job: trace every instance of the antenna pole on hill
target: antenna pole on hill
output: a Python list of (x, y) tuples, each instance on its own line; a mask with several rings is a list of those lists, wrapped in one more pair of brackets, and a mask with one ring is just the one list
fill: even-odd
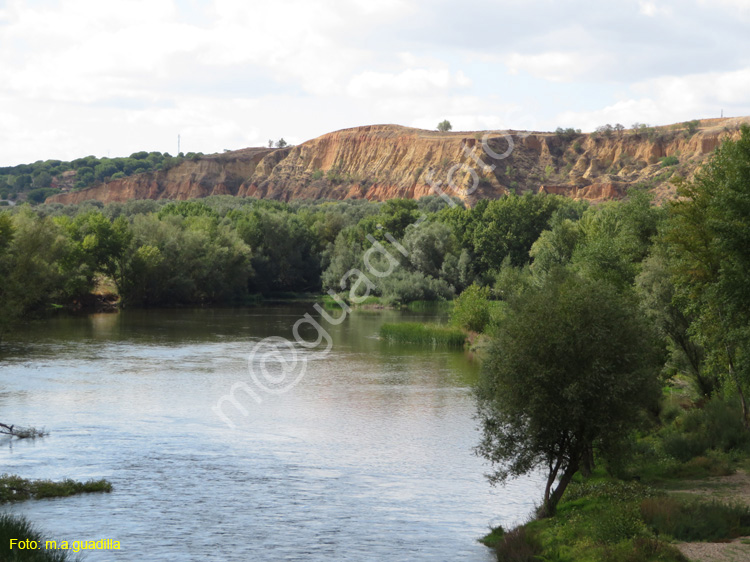
[(178, 143), (178, 147), (177, 154), (179, 157), (180, 151), (180, 134), (178, 134), (178, 139), (177, 137)]

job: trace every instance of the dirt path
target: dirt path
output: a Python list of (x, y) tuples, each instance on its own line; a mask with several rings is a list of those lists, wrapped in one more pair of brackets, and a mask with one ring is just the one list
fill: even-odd
[[(733, 475), (720, 477), (714, 477), (699, 481), (685, 482), (692, 487), (673, 491), (680, 494), (693, 494), (705, 498), (750, 505), (750, 474), (744, 471), (739, 471)], [(750, 537), (744, 537), (727, 543), (710, 543), (702, 542), (680, 543), (675, 545), (689, 560), (697, 562), (750, 562)]]

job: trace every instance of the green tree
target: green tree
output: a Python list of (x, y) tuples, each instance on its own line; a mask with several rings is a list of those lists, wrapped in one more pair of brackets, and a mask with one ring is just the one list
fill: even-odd
[(480, 287), (477, 285), (471, 285), (463, 291), (459, 297), (455, 300), (453, 309), (451, 313), (451, 321), (455, 324), (463, 329), (482, 333), (490, 320), (490, 289), (487, 287)]
[(529, 261), (529, 252), (533, 244), (544, 230), (548, 228), (549, 221), (556, 209), (561, 206), (561, 199), (554, 196), (526, 194), (522, 196), (510, 195), (498, 200), (490, 201), (478, 219), (479, 223), (474, 230), (474, 251), (485, 271), (499, 269), (504, 259), (509, 255), (513, 265), (523, 265)]
[(50, 173), (46, 171), (42, 171), (35, 175), (33, 179), (33, 186), (36, 188), (49, 188), (52, 181), (52, 177)]
[(358, 227), (362, 232), (363, 243), (366, 235), (370, 234), (382, 242), (387, 242), (386, 233), (398, 240), (404, 237), (407, 227), (415, 223), (419, 216), (417, 202), (411, 199), (391, 199), (382, 204), (378, 214), (365, 217), (359, 222)]
[(39, 189), (34, 189), (28, 192), (27, 197), (28, 201), (34, 204), (42, 203), (50, 196), (60, 192), (56, 189), (44, 188)]
[(119, 171), (117, 166), (113, 162), (109, 160), (103, 161), (94, 168), (94, 176), (97, 181), (107, 181), (111, 176)]
[(447, 132), (452, 130), (452, 126), (450, 122), (446, 119), (439, 123), (437, 126), (438, 131), (443, 132)]
[(438, 278), (446, 255), (455, 251), (457, 245), (448, 226), (437, 222), (432, 222), (406, 228), (406, 233), (401, 243), (407, 251), (409, 263), (412, 268), (434, 278)]
[(594, 447), (611, 444), (627, 434), (639, 420), (638, 412), (653, 403), (659, 395), (657, 358), (649, 331), (631, 300), (618, 293), (611, 285), (591, 281), (558, 269), (539, 286), (531, 288), (520, 297), (510, 301), (492, 342), (477, 391), (479, 416), (483, 437), (476, 451), (497, 467), (489, 479), (494, 483), (528, 473), (541, 466), (547, 470), (547, 480), (541, 514), (551, 516), (576, 471), (592, 463)]
[(636, 280), (636, 288), (641, 302), (649, 319), (666, 340), (670, 356), (667, 368), (670, 373), (678, 372), (686, 374), (693, 381), (696, 391), (702, 396), (709, 398), (719, 387), (716, 374), (704, 369), (704, 351), (702, 347), (690, 333), (690, 328), (694, 319), (685, 305), (673, 282), (672, 273), (674, 258), (668, 254), (668, 248), (661, 244), (656, 244), (653, 253), (643, 263), (641, 271)]
[(750, 425), (746, 395), (750, 388), (750, 285), (747, 280), (750, 269), (750, 137), (750, 126), (743, 125), (740, 138), (735, 141), (727, 141), (720, 146), (711, 160), (696, 176), (693, 182), (680, 182), (678, 192), (681, 198), (670, 206), (671, 214), (667, 239), (676, 257), (675, 270), (675, 282), (689, 313), (694, 317), (690, 332), (706, 350), (706, 363), (719, 375), (731, 381), (741, 399), (745, 426)]

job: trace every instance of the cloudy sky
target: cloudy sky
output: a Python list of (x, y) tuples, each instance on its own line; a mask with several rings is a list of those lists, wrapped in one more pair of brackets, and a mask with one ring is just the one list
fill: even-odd
[(212, 152), (261, 145), (281, 137), (294, 144), (336, 129), (375, 123), (394, 123), (432, 129), (441, 119), (449, 119), (455, 130), (506, 129), (552, 130), (561, 125), (590, 130), (607, 122), (663, 124), (705, 117), (750, 115), (750, 0), (476, 0), (465, 3), (443, 0), (17, 0), (0, 0), (0, 166), (51, 158), (70, 159), (86, 155), (121, 157), (140, 150), (176, 152), (179, 133), (182, 151)]

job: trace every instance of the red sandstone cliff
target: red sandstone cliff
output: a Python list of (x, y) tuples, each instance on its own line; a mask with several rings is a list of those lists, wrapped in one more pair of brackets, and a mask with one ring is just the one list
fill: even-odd
[[(723, 140), (738, 137), (740, 124), (750, 122), (750, 118), (704, 120), (694, 134), (679, 126), (663, 127), (636, 134), (632, 131), (602, 135), (591, 134), (565, 140), (554, 133), (511, 132), (513, 149), (507, 158), (492, 158), (488, 153), (505, 154), (509, 146), (507, 135), (489, 132), (486, 151), (481, 140), (485, 133), (442, 133), (391, 125), (366, 126), (333, 132), (296, 146), (282, 149), (252, 148), (185, 161), (170, 170), (134, 175), (80, 191), (52, 196), (47, 202), (76, 203), (93, 199), (108, 202), (135, 199), (186, 199), (222, 194), (284, 200), (362, 198), (381, 200), (398, 197), (415, 198), (434, 193), (430, 183), (438, 182), (446, 193), (459, 196), (471, 204), (480, 198), (496, 198), (508, 192), (541, 191), (592, 201), (621, 198), (630, 186), (641, 185), (654, 192), (659, 200), (675, 195), (668, 181), (675, 172), (688, 178)], [(660, 158), (673, 155), (680, 161), (677, 166), (663, 167)], [(452, 168), (455, 190), (446, 186)], [(465, 191), (476, 184), (476, 190)]]

